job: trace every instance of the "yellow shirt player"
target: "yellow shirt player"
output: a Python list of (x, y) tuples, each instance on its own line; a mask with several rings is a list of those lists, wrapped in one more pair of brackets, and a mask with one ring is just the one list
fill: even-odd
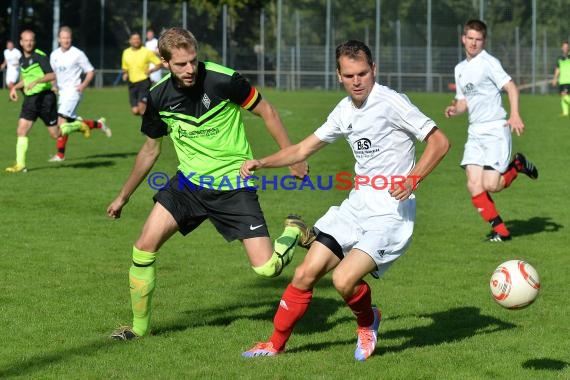
[[(133, 115), (143, 115), (146, 109), (147, 95), (149, 91), (151, 84), (149, 77), (150, 73), (162, 69), (162, 62), (153, 52), (142, 45), (142, 40), (141, 35), (137, 32), (133, 32), (130, 36), (129, 41), (130, 47), (124, 50), (122, 56), (122, 62), (123, 80), (128, 81), (129, 99)], [(154, 67), (149, 68), (150, 63), (154, 64)]]

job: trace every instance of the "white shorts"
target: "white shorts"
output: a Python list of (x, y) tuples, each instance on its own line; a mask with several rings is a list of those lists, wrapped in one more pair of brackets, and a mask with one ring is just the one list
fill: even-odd
[(468, 138), (465, 146), (463, 158), (460, 165), (464, 167), (467, 165), (475, 165), (485, 167), (490, 167), (501, 173), (505, 172), (509, 164), (511, 153), (511, 132), (509, 127), (505, 126), (506, 122), (505, 120), (482, 124), (470, 125), (468, 132)]
[(82, 93), (78, 91), (74, 88), (69, 90), (63, 90), (59, 92), (58, 101), (58, 114), (59, 114), (65, 117), (73, 118), (77, 118), (76, 112), (80, 102), (82, 98)]
[(356, 248), (368, 254), (376, 262), (378, 276), (383, 275), (393, 262), (399, 258), (407, 249), (410, 245), (414, 226), (416, 202), (413, 194), (406, 201), (399, 201), (390, 196), (388, 192), (377, 190), (365, 190), (361, 189), (350, 191), (349, 198), (343, 201), (341, 205), (330, 207), (326, 214), (315, 223), (315, 228), (319, 231), (332, 236), (342, 248), (345, 257), (351, 249)]
[(9, 66), (8, 65), (6, 72), (6, 76), (5, 83), (8, 84), (14, 84), (18, 83), (19, 75), (19, 69), (13, 68)]

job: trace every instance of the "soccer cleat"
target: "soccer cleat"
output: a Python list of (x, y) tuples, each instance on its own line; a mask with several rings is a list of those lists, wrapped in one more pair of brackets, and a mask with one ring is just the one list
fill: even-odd
[(518, 172), (524, 173), (532, 179), (538, 179), (538, 171), (534, 164), (528, 160), (526, 158), (522, 153), (516, 153), (513, 161)]
[(117, 329), (111, 333), (110, 338), (111, 338), (115, 340), (121, 340), (125, 341), (130, 340), (134, 340), (139, 338), (139, 335), (138, 335), (134, 332), (130, 326), (122, 326)]
[(358, 339), (354, 356), (357, 361), (364, 361), (370, 357), (373, 353), (376, 347), (378, 331), (381, 319), (381, 313), (376, 307), (372, 307), (374, 315), (374, 321), (372, 325), (368, 327), (359, 327), (357, 330)]
[(5, 171), (9, 173), (23, 173), (27, 172), (27, 168), (26, 167), (22, 165), (14, 164), (15, 165), (6, 168)]
[(493, 231), (492, 232), (488, 234), (485, 240), (485, 241), (490, 242), (501, 242), (508, 241), (512, 240), (512, 237), (509, 235), (505, 236)]
[(56, 154), (57, 155), (52, 156), (48, 161), (49, 162), (61, 162), (65, 161), (65, 159), (64, 157), (60, 157), (60, 156)]
[(269, 356), (276, 356), (282, 352), (275, 349), (272, 342), (259, 342), (251, 349), (242, 353), (242, 356), (250, 358), (252, 357)]
[(101, 130), (108, 138), (112, 137), (112, 133), (111, 129), (107, 126), (106, 121), (106, 120), (103, 116), (96, 121), (101, 124)]
[(290, 226), (299, 228), (301, 234), (298, 243), (298, 245), (304, 248), (308, 249), (316, 237), (313, 229), (307, 227), (306, 223), (302, 220), (300, 216), (296, 215), (290, 215), (285, 219), (284, 226)]

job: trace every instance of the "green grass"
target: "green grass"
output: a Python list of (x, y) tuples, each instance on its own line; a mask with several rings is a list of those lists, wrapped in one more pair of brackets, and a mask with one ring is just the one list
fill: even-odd
[[(88, 141), (78, 134), (71, 136), (66, 161), (58, 165), (46, 162), (56, 147), (39, 121), (30, 134), (28, 173), (17, 175), (0, 174), (1, 297), (0, 303), (0, 377), (27, 378), (101, 378), (388, 379), (538, 379), (570, 377), (568, 299), (569, 284), (568, 259), (570, 207), (567, 198), (568, 173), (565, 166), (570, 138), (570, 120), (559, 118), (558, 96), (521, 96), (521, 107), (528, 131), (521, 137), (514, 137), (513, 151), (523, 151), (540, 168), (540, 179), (534, 182), (522, 175), (512, 187), (494, 197), (499, 210), (515, 237), (511, 243), (487, 244), (480, 242), (488, 230), (470, 203), (463, 172), (458, 166), (466, 135), (466, 118), (444, 119), (443, 108), (452, 99), (450, 94), (409, 94), (412, 101), (437, 122), (453, 144), (445, 160), (417, 191), (418, 211), (414, 242), (410, 250), (378, 281), (369, 278), (374, 300), (384, 311), (377, 352), (366, 364), (353, 361), (356, 328), (353, 316), (335, 292), (328, 275), (316, 286), (314, 301), (289, 342), (287, 354), (275, 358), (243, 359), (239, 354), (270, 335), (275, 307), (303, 254), (301, 249), (281, 278), (266, 280), (254, 276), (240, 243), (226, 243), (208, 222), (185, 238), (178, 234), (165, 244), (158, 257), (158, 284), (154, 303), (153, 336), (132, 343), (112, 342), (106, 337), (116, 326), (130, 322), (127, 274), (131, 248), (152, 205), (152, 190), (144, 182), (124, 210), (121, 220), (109, 220), (104, 213), (129, 174), (135, 155), (144, 139), (139, 132), (139, 119), (130, 115), (126, 88), (89, 90), (80, 109), (84, 117), (106, 116), (113, 131), (113, 139), (97, 133)], [(542, 291), (534, 306), (513, 312), (500, 307), (491, 299), (488, 281), (497, 264), (512, 258), (526, 258), (541, 275)], [(264, 91), (264, 95), (279, 108), (294, 140), (299, 140), (319, 126), (343, 93)], [(312, 222), (347, 195), (340, 191), (267, 191), (259, 193), (272, 236), (279, 234), (284, 215), (296, 211)], [(353, 159), (345, 142), (339, 141), (309, 159), (313, 176), (353, 170)], [(20, 104), (8, 103), (6, 91), (0, 92), (3, 138), (0, 145), (3, 166), (12, 165), (15, 153), (15, 130)], [(249, 135), (257, 157), (277, 149), (258, 119), (246, 114)], [(175, 174), (176, 159), (170, 142), (165, 140), (163, 153), (154, 170)], [(282, 169), (264, 172), (278, 175), (288, 173)]]

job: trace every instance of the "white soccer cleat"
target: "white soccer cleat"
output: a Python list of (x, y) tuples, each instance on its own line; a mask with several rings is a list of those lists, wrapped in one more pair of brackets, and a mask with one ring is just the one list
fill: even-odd
[(111, 129), (107, 126), (106, 121), (107, 120), (103, 117), (100, 118), (96, 121), (101, 124), (101, 130), (108, 138), (112, 137), (112, 133)]

